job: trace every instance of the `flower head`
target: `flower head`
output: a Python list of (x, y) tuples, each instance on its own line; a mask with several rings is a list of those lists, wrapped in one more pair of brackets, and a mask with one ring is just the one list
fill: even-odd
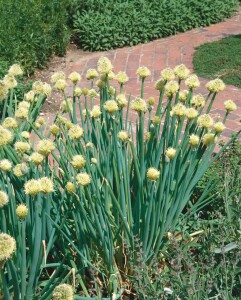
[(190, 88), (191, 89), (196, 88), (200, 86), (200, 82), (197, 76), (198, 75), (192, 75), (188, 77), (185, 81), (186, 86)]
[(142, 66), (137, 69), (137, 74), (140, 78), (144, 79), (149, 76), (151, 75), (151, 74), (150, 70), (146, 67), (144, 66)]
[(183, 64), (179, 65), (174, 68), (174, 72), (177, 77), (181, 80), (182, 80), (186, 79), (189, 75), (190, 74), (190, 70)]
[(35, 81), (32, 86), (32, 89), (36, 95), (44, 94), (43, 93), (43, 82), (41, 81)]
[(67, 84), (65, 80), (63, 79), (59, 79), (55, 84), (55, 88), (60, 91), (64, 91), (67, 86)]
[(86, 185), (90, 184), (91, 180), (91, 178), (89, 174), (85, 173), (80, 173), (76, 175), (76, 180), (78, 185), (86, 186)]
[(5, 261), (11, 258), (14, 253), (16, 249), (16, 242), (14, 238), (9, 235), (5, 233), (0, 233), (0, 263)]
[(153, 97), (149, 97), (147, 100), (147, 102), (150, 107), (154, 105), (155, 103), (155, 98)]
[(0, 81), (0, 101), (4, 100), (8, 95), (9, 90), (5, 83), (1, 80)]
[(209, 91), (213, 93), (217, 93), (223, 91), (225, 89), (225, 85), (224, 82), (220, 79), (216, 79), (209, 81), (206, 86), (206, 87)]
[(175, 74), (173, 69), (169, 68), (166, 68), (162, 70), (161, 73), (161, 78), (162, 78), (166, 81), (170, 80), (174, 80), (175, 78)]
[(4, 128), (8, 128), (17, 129), (18, 127), (18, 123), (16, 119), (11, 117), (6, 117), (8, 118), (5, 118), (2, 124), (2, 125)]
[(209, 146), (211, 144), (216, 143), (217, 140), (215, 134), (211, 133), (206, 133), (208, 134), (204, 134), (202, 138), (202, 141), (204, 145)]
[(213, 127), (216, 133), (220, 133), (223, 132), (224, 128), (225, 130), (225, 125), (221, 122), (217, 122), (213, 125), (215, 126)]
[(38, 165), (42, 163), (44, 159), (44, 156), (41, 154), (37, 152), (33, 152), (30, 157), (30, 160), (36, 165)]
[(191, 134), (189, 138), (189, 144), (194, 147), (198, 145), (199, 141), (200, 140), (198, 135), (192, 134)]
[(176, 149), (172, 147), (169, 147), (165, 152), (166, 156), (170, 159), (174, 159), (174, 158), (176, 154)]
[(54, 73), (51, 77), (51, 83), (54, 84), (59, 80), (62, 79), (60, 80), (65, 80), (65, 73), (61, 71), (59, 72)]
[(81, 79), (81, 75), (77, 72), (73, 72), (68, 76), (68, 80), (69, 79), (74, 83), (72, 84), (77, 84)]
[(85, 166), (86, 162), (85, 158), (81, 155), (76, 155), (74, 156), (73, 157), (71, 163), (75, 169), (81, 169)]
[(127, 142), (129, 139), (129, 135), (127, 131), (119, 131), (117, 135), (120, 140), (124, 142)]
[(154, 123), (152, 124), (159, 125), (161, 120), (159, 116), (154, 116), (152, 122)]
[(51, 134), (54, 134), (52, 135), (57, 136), (60, 132), (60, 128), (56, 125), (54, 124), (50, 126), (50, 130)]
[(116, 100), (118, 104), (119, 107), (122, 108), (126, 107), (128, 102), (126, 98), (125, 94), (119, 94), (116, 98)]
[(28, 172), (28, 168), (26, 164), (17, 164), (13, 169), (13, 171), (14, 175), (18, 177), (22, 177)]
[(187, 99), (189, 92), (188, 90), (183, 90), (179, 92), (179, 101), (185, 103)]
[(147, 105), (145, 100), (139, 97), (135, 98), (135, 99), (131, 101), (131, 109), (137, 112), (146, 112), (147, 110)]
[(191, 100), (191, 104), (197, 108), (201, 108), (205, 106), (205, 101), (204, 97), (200, 94), (196, 94), (198, 95), (194, 95)]
[(17, 141), (14, 145), (14, 147), (15, 151), (19, 154), (28, 153), (30, 151), (31, 147), (29, 143), (20, 141)]
[(19, 218), (21, 219), (25, 219), (28, 213), (28, 209), (26, 205), (22, 203), (23, 204), (19, 204), (16, 209), (16, 213)]
[(14, 64), (9, 68), (8, 73), (9, 75), (14, 76), (19, 76), (23, 75), (23, 71), (20, 66), (21, 65), (15, 64)]
[(28, 140), (30, 137), (30, 133), (27, 131), (22, 131), (21, 133), (21, 137)]
[(41, 188), (41, 192), (46, 193), (50, 193), (54, 191), (54, 186), (53, 182), (50, 178), (46, 177), (43, 177), (38, 180)]
[(98, 70), (92, 69), (88, 69), (86, 73), (86, 79), (88, 80), (92, 80), (98, 77), (99, 75), (97, 71)]
[(90, 95), (89, 94), (89, 89), (84, 87), (81, 92), (81, 95), (86, 96)]
[(75, 87), (74, 94), (75, 98), (76, 97), (82, 96), (81, 95), (82, 90), (78, 87)]
[(0, 124), (0, 147), (3, 146), (7, 145), (12, 140), (13, 136), (11, 132), (12, 131), (10, 131), (2, 126)]
[(0, 192), (0, 208), (4, 207), (7, 203), (8, 205), (9, 199), (9, 198), (7, 194), (5, 192), (1, 191)]
[(127, 82), (128, 82), (129, 78), (126, 73), (126, 72), (121, 71), (117, 73), (115, 77), (115, 78), (118, 82), (119, 84), (123, 84)]
[(207, 129), (213, 126), (214, 122), (211, 116), (207, 114), (205, 114), (200, 116), (199, 116), (197, 120), (197, 123), (199, 127), (205, 128)]
[(198, 115), (198, 111), (194, 108), (187, 108), (185, 112), (185, 117), (186, 115), (187, 119), (191, 120), (195, 119)]
[(54, 151), (55, 147), (55, 146), (52, 140), (48, 139), (42, 139), (44, 140), (40, 140), (37, 145), (37, 152), (38, 152), (44, 156), (46, 157), (47, 156)]
[(96, 105), (95, 104), (90, 112), (90, 116), (93, 118), (99, 118), (101, 114), (100, 106)]
[(89, 92), (89, 96), (92, 98), (96, 98), (98, 95), (97, 91), (94, 89), (90, 89)]
[(7, 159), (4, 159), (0, 161), (0, 170), (4, 172), (6, 172), (10, 171), (12, 167), (12, 163)]
[(224, 102), (224, 106), (227, 111), (227, 112), (231, 112), (236, 110), (237, 109), (237, 105), (231, 100), (228, 100)]
[(172, 111), (172, 115), (174, 115), (180, 118), (180, 117), (184, 116), (186, 112), (186, 108), (183, 104), (179, 103), (178, 103), (174, 106), (173, 107), (171, 113)]
[(165, 91), (167, 96), (170, 97), (177, 93), (177, 92), (179, 89), (179, 84), (175, 81), (172, 80), (168, 82), (165, 86)]
[(111, 70), (112, 72), (113, 67), (111, 61), (106, 57), (102, 57), (104, 56), (100, 57), (97, 63), (98, 68), (98, 72), (102, 74), (108, 74)]
[(6, 86), (8, 89), (12, 89), (16, 87), (17, 86), (17, 82), (14, 76), (10, 75), (5, 75), (3, 81)]
[(75, 185), (71, 182), (67, 182), (66, 187), (66, 191), (67, 189), (68, 193), (72, 194), (75, 190)]
[(160, 175), (160, 171), (153, 167), (150, 167), (147, 171), (147, 175), (146, 175), (148, 179), (152, 181), (156, 181), (159, 177)]
[(53, 300), (73, 300), (74, 298), (74, 294), (72, 286), (68, 284), (61, 284), (57, 286), (56, 286), (53, 292)]
[(24, 95), (26, 101), (29, 102), (33, 102), (35, 98), (35, 92), (32, 90), (28, 92)]
[(64, 112), (68, 112), (68, 108), (71, 112), (73, 109), (73, 103), (72, 98), (68, 98), (68, 99), (61, 102), (60, 109)]
[(26, 195), (36, 196), (37, 194), (41, 192), (41, 188), (42, 188), (39, 180), (32, 179), (28, 181), (27, 181), (24, 186), (24, 191)]
[(119, 110), (119, 108), (117, 102), (114, 100), (107, 100), (104, 105), (104, 108), (108, 113), (113, 114), (117, 111)]
[(155, 86), (154, 86), (156, 90), (161, 91), (164, 89), (165, 85), (165, 83), (166, 83), (164, 79), (161, 78), (155, 82)]
[(19, 107), (16, 111), (15, 113), (15, 117), (21, 119), (26, 119), (28, 116), (28, 109), (23, 107)]
[(68, 136), (69, 134), (70, 139), (78, 139), (82, 137), (83, 135), (83, 128), (82, 128), (77, 124), (73, 125), (72, 125), (68, 131)]
[(42, 90), (43, 95), (47, 96), (46, 97), (50, 95), (52, 91), (51, 85), (50, 85), (47, 83), (43, 83)]

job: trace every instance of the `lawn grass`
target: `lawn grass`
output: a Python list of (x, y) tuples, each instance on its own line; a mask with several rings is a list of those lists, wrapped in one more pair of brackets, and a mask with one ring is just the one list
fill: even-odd
[(218, 77), (223, 80), (227, 84), (231, 84), (241, 88), (241, 35), (236, 35), (221, 40), (216, 42), (208, 43), (202, 45), (197, 48), (195, 52), (193, 62), (195, 71), (199, 76), (207, 78), (211, 78)]

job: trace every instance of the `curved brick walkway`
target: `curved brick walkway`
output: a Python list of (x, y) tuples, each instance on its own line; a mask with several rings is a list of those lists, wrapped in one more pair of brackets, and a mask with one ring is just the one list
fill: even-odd
[[(192, 69), (192, 61), (195, 48), (203, 43), (215, 41), (232, 35), (241, 34), (241, 10), (235, 16), (223, 22), (204, 28), (194, 29), (190, 31), (166, 38), (156, 40), (152, 42), (131, 47), (122, 48), (105, 52), (91, 53), (78, 60), (72, 61), (68, 61), (68, 54), (66, 58), (66, 67), (65, 72), (77, 71), (83, 74), (90, 68), (95, 68), (98, 58), (102, 55), (109, 57), (114, 65), (114, 72), (122, 71), (126, 71), (130, 79), (126, 86), (126, 93), (135, 96), (140, 94), (140, 84), (137, 79), (136, 72), (137, 68), (142, 65), (146, 66), (151, 70), (152, 74), (151, 78), (147, 81), (145, 93), (149, 96), (155, 96), (157, 94), (153, 87), (154, 82), (159, 78), (161, 70), (168, 66), (173, 67), (181, 63)], [(238, 110), (234, 113), (230, 114), (229, 118), (226, 124), (227, 128), (224, 134), (226, 136), (230, 135), (231, 130), (237, 131), (240, 127), (241, 111), (241, 89), (228, 85), (225, 91), (218, 96), (211, 113), (217, 116), (223, 116), (225, 112), (223, 109), (223, 101), (229, 99), (233, 99), (238, 106)], [(195, 91), (206, 94), (205, 85), (207, 80), (201, 78), (201, 88)], [(86, 85), (82, 81), (81, 86)]]

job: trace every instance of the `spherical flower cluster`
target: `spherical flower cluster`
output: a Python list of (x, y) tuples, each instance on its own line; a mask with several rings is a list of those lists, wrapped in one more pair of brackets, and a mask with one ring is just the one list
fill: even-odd
[(170, 97), (174, 95), (179, 89), (179, 84), (175, 81), (172, 80), (168, 82), (165, 86), (165, 91), (167, 96)]
[(77, 72), (73, 72), (68, 76), (68, 80), (69, 79), (75, 84), (77, 84), (81, 79), (81, 75)]
[(30, 151), (31, 147), (29, 143), (20, 141), (18, 141), (14, 144), (14, 148), (15, 150), (18, 154), (27, 153)]
[(145, 100), (139, 97), (135, 98), (135, 99), (131, 101), (131, 109), (137, 112), (146, 112), (147, 110), (147, 104)]
[(198, 111), (194, 108), (187, 108), (185, 112), (185, 116), (190, 120), (191, 120), (195, 119), (198, 115)]
[(98, 95), (97, 91), (94, 89), (90, 89), (89, 92), (89, 96), (92, 98), (96, 98)]
[(44, 156), (41, 154), (37, 152), (33, 152), (30, 157), (30, 160), (36, 165), (38, 165), (42, 163), (44, 159)]
[(61, 71), (59, 72), (54, 73), (51, 77), (51, 83), (54, 84), (59, 80), (62, 79), (60, 80), (65, 80), (65, 73)]
[(18, 123), (16, 119), (11, 117), (6, 117), (8, 118), (5, 118), (2, 124), (2, 125), (4, 128), (8, 128), (17, 129), (18, 127)]
[(126, 107), (128, 102), (126, 98), (125, 94), (119, 94), (116, 98), (116, 100), (118, 104), (119, 107), (122, 108)]
[(36, 95), (43, 94), (43, 82), (41, 81), (35, 81), (32, 86), (32, 89)]
[(38, 152), (44, 156), (46, 157), (47, 156), (52, 152), (54, 151), (55, 147), (55, 146), (52, 140), (48, 139), (42, 139), (44, 140), (40, 140), (37, 145), (37, 152)]
[(129, 135), (127, 131), (119, 131), (117, 135), (120, 140), (124, 142), (127, 142), (129, 139)]
[(92, 142), (88, 142), (87, 144), (86, 142), (86, 148), (94, 148), (94, 144)]
[(213, 127), (216, 133), (222, 133), (225, 128), (225, 125), (221, 122), (217, 122), (213, 125), (215, 126)]
[(25, 96), (25, 100), (28, 102), (33, 102), (35, 98), (35, 92), (32, 90), (30, 91), (23, 96)]
[(150, 70), (146, 67), (144, 66), (142, 66), (138, 68), (136, 73), (140, 78), (144, 79), (149, 76), (151, 75), (151, 74)]
[(0, 263), (4, 262), (9, 259), (11, 258), (14, 253), (16, 249), (16, 242), (14, 238), (9, 235), (5, 233), (0, 233)]
[(101, 80), (97, 80), (96, 83), (97, 87), (101, 88), (100, 89), (105, 87), (105, 81)]
[(129, 78), (125, 72), (120, 71), (120, 72), (117, 73), (115, 77), (115, 78), (118, 82), (119, 84), (123, 84), (127, 82), (128, 82)]
[(156, 116), (154, 116), (152, 122), (154, 123), (152, 124), (159, 125), (161, 120), (160, 121), (160, 117)]
[(68, 131), (68, 136), (69, 134), (70, 139), (78, 139), (82, 137), (83, 135), (83, 129), (77, 124), (73, 125), (72, 125)]
[(21, 137), (28, 140), (30, 137), (30, 133), (27, 131), (22, 131), (21, 133)]
[(161, 73), (161, 78), (165, 80), (166, 81), (175, 79), (175, 74), (173, 69), (169, 68), (166, 68), (162, 70)]
[(67, 101), (65, 100), (61, 102), (60, 109), (64, 112), (68, 112), (68, 108), (71, 112), (73, 109), (73, 103), (72, 98), (68, 98)]
[(66, 190), (71, 194), (75, 191), (75, 185), (71, 182), (67, 182), (66, 186)]
[(207, 114), (205, 114), (200, 116), (199, 116), (197, 120), (197, 123), (199, 127), (205, 128), (207, 129), (213, 126), (214, 122), (211, 116)]
[(3, 82), (8, 89), (12, 89), (16, 87), (17, 86), (17, 82), (14, 76), (10, 75), (5, 75), (3, 81)]
[(176, 154), (176, 149), (172, 147), (168, 147), (170, 148), (166, 149), (165, 153), (168, 158), (170, 159), (174, 159), (174, 158)]
[(145, 140), (146, 142), (150, 140), (151, 136), (151, 132), (146, 132), (145, 135)]
[(198, 135), (192, 134), (191, 134), (189, 138), (189, 144), (194, 147), (198, 145), (199, 141), (200, 140)]
[(40, 181), (38, 180), (32, 179), (28, 181), (27, 181), (24, 186), (24, 191), (26, 195), (36, 196), (37, 194), (41, 192), (41, 188)]
[(93, 157), (91, 159), (91, 163), (92, 165), (96, 165), (97, 163), (97, 159)]
[(9, 199), (9, 198), (7, 194), (5, 192), (1, 191), (0, 192), (0, 208), (4, 207), (7, 203), (8, 205)]
[(159, 177), (160, 175), (160, 171), (153, 167), (150, 167), (147, 171), (147, 175), (146, 175), (148, 179), (155, 182)]
[(90, 112), (90, 116), (93, 118), (99, 118), (101, 114), (100, 106), (96, 105), (95, 104)]
[(80, 173), (76, 175), (76, 180), (78, 185), (86, 186), (86, 185), (90, 184), (91, 180), (91, 178), (89, 174), (85, 173)]
[(7, 145), (12, 139), (13, 137), (12, 132), (0, 125), (0, 147), (3, 146)]
[(198, 75), (192, 75), (186, 79), (185, 82), (186, 86), (190, 88), (191, 89), (196, 88), (200, 86), (200, 82), (197, 76)]
[(52, 299), (55, 300), (74, 300), (74, 294), (72, 286), (68, 284), (61, 284), (57, 286), (56, 286), (53, 292), (53, 296)]
[(89, 89), (87, 88), (83, 88), (81, 92), (81, 95), (86, 96), (90, 95), (89, 94)]
[(81, 96), (81, 92), (82, 92), (80, 88), (79, 87), (75, 87), (74, 92), (74, 96), (77, 97)]
[(41, 191), (42, 192), (46, 194), (46, 193), (50, 193), (54, 191), (54, 186), (53, 182), (50, 178), (46, 177), (43, 177), (38, 180), (40, 185)]
[(117, 111), (119, 110), (119, 108), (117, 102), (114, 100), (107, 100), (104, 105), (104, 108), (108, 113), (113, 114)]
[(60, 132), (60, 128), (56, 125), (54, 124), (50, 126), (50, 130), (51, 134), (54, 134), (52, 135), (57, 136)]
[(202, 141), (205, 146), (209, 146), (211, 144), (216, 143), (216, 138), (215, 134), (211, 133), (206, 133), (208, 134), (204, 134), (203, 138), (202, 136)]
[(186, 107), (183, 104), (179, 103), (174, 106), (173, 107), (171, 113), (172, 111), (172, 115), (174, 115), (178, 117), (180, 117), (184, 116), (186, 111)]
[(81, 169), (85, 166), (86, 162), (85, 158), (81, 155), (76, 155), (74, 156), (73, 157), (71, 163), (75, 169)]
[(28, 166), (24, 163), (20, 164), (17, 164), (13, 169), (14, 175), (18, 177), (22, 177), (26, 174), (27, 174), (29, 170)]
[(191, 100), (191, 104), (197, 108), (201, 108), (205, 106), (205, 101), (204, 97), (200, 94), (196, 94), (198, 95), (194, 95)]
[(16, 209), (16, 213), (19, 218), (21, 219), (25, 219), (28, 213), (28, 209), (26, 205), (22, 203), (23, 204), (19, 204)]
[(213, 93), (217, 93), (223, 91), (225, 89), (225, 85), (224, 82), (220, 79), (216, 79), (209, 81), (206, 86), (206, 87), (209, 91)]
[(92, 80), (98, 77), (99, 74), (98, 73), (95, 69), (88, 69), (86, 73), (86, 79), (88, 80)]
[(26, 119), (28, 116), (28, 109), (26, 108), (20, 107), (16, 110), (15, 115), (15, 117), (21, 119)]
[(59, 79), (55, 84), (55, 88), (59, 91), (64, 91), (64, 90), (67, 86), (67, 84), (65, 80), (63, 79)]
[(183, 90), (179, 92), (179, 101), (185, 103), (187, 99), (189, 92), (188, 90)]
[(153, 97), (149, 97), (147, 100), (148, 105), (151, 107), (155, 104), (155, 98)]
[(43, 95), (47, 96), (46, 97), (50, 95), (52, 91), (52, 89), (50, 85), (46, 83), (43, 83), (42, 90)]
[(0, 161), (0, 170), (4, 172), (6, 172), (10, 171), (12, 167), (12, 163), (7, 159), (4, 159)]
[(165, 85), (165, 80), (164, 80), (161, 78), (155, 82), (155, 86), (154, 86), (156, 90), (161, 91), (164, 89)]
[(224, 102), (224, 106), (227, 111), (227, 112), (231, 112), (236, 110), (237, 109), (237, 105), (231, 100), (228, 100)]
[(108, 74), (111, 70), (112, 72), (113, 67), (111, 61), (106, 57), (102, 57), (104, 56), (100, 57), (97, 63), (98, 68), (98, 72), (102, 74)]
[(174, 68), (174, 72), (178, 79), (182, 80), (186, 79), (189, 75), (190, 74), (190, 70), (183, 64), (182, 64), (180, 65), (179, 65)]
[(30, 103), (26, 101), (21, 101), (20, 103), (19, 101), (18, 108), (29, 109), (30, 107)]
[(0, 101), (5, 99), (8, 95), (9, 90), (8, 89), (5, 83), (1, 80), (0, 81)]
[(115, 94), (115, 88), (112, 86), (110, 86), (108, 91), (111, 96), (114, 96)]
[(15, 64), (14, 64), (9, 68), (8, 73), (9, 75), (14, 76), (19, 76), (23, 75), (23, 71), (20, 66), (21, 65)]

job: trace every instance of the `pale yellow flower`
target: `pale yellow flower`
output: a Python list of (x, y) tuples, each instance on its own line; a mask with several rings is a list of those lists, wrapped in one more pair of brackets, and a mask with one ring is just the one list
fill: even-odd
[(38, 153), (39, 152), (33, 152), (30, 157), (31, 161), (36, 165), (38, 165), (42, 163), (44, 159), (44, 156), (43, 155)]
[(128, 82), (129, 78), (126, 73), (126, 72), (121, 71), (117, 73), (115, 77), (115, 79), (119, 82), (117, 83), (123, 84), (127, 82)]
[(64, 91), (67, 86), (67, 84), (65, 80), (63, 79), (59, 79), (55, 84), (55, 88), (59, 91)]
[(30, 133), (27, 131), (22, 131), (21, 133), (21, 137), (25, 139), (29, 139), (30, 137)]
[(189, 92), (188, 90), (183, 90), (179, 92), (179, 101), (185, 103), (187, 99)]
[(159, 177), (160, 175), (160, 171), (153, 167), (150, 167), (147, 171), (147, 175), (146, 175), (148, 179), (155, 182)]
[(61, 71), (59, 72), (54, 73), (51, 77), (51, 83), (54, 84), (59, 80), (62, 79), (60, 80), (65, 80), (65, 73)]
[(186, 112), (186, 108), (183, 104), (179, 103), (178, 103), (174, 106), (173, 107), (171, 113), (172, 111), (172, 115), (176, 115), (174, 116), (180, 117), (184, 116)]
[(97, 71), (98, 70), (92, 69), (88, 69), (86, 73), (86, 79), (88, 80), (92, 80), (98, 77), (99, 75)]
[(89, 94), (89, 89), (87, 88), (83, 88), (81, 92), (81, 95), (86, 96), (90, 95)]
[(10, 75), (5, 75), (3, 79), (3, 82), (7, 88), (8, 89), (12, 89), (16, 87), (18, 83), (17, 82), (14, 76)]
[(69, 79), (75, 84), (77, 84), (81, 79), (81, 75), (77, 72), (73, 72), (68, 76), (68, 80)]
[(126, 107), (128, 103), (128, 102), (126, 98), (125, 94), (120, 94), (116, 97), (116, 101), (117, 101), (119, 107), (122, 108)]
[(216, 140), (215, 134), (211, 133), (206, 133), (208, 134), (204, 134), (203, 138), (202, 136), (202, 141), (204, 145), (209, 146), (211, 144), (216, 143), (217, 139)]
[(37, 194), (41, 192), (41, 186), (40, 181), (35, 179), (30, 179), (32, 180), (27, 181), (24, 186), (24, 191), (26, 195), (36, 196)]
[(175, 81), (172, 80), (168, 82), (165, 86), (165, 91), (167, 96), (170, 97), (177, 93), (179, 89), (179, 84)]
[(89, 183), (90, 185), (91, 179), (91, 178), (89, 174), (85, 173), (80, 173), (76, 175), (76, 180), (78, 185), (87, 186)]
[(174, 72), (177, 77), (181, 80), (182, 80), (186, 79), (189, 75), (190, 74), (190, 70), (183, 64), (179, 65), (174, 68)]
[(165, 152), (166, 156), (170, 159), (174, 159), (174, 158), (176, 154), (176, 149), (172, 147), (169, 147)]
[(117, 111), (119, 110), (119, 108), (117, 102), (114, 100), (107, 100), (104, 105), (104, 108), (108, 113), (113, 114)]
[(199, 116), (197, 120), (197, 123), (199, 127), (205, 128), (207, 129), (213, 126), (214, 122), (211, 116), (207, 114), (205, 114), (200, 116)]
[(3, 99), (7, 98), (9, 90), (5, 83), (1, 80), (0, 81), (0, 101), (5, 100)]
[(29, 153), (30, 149), (31, 149), (31, 145), (27, 142), (17, 141), (16, 143), (15, 141), (14, 147), (15, 151), (19, 154), (25, 153)]
[(71, 194), (75, 191), (75, 185), (71, 182), (67, 182), (66, 186), (66, 190)]
[(199, 141), (200, 140), (198, 135), (192, 134), (191, 134), (189, 138), (189, 144), (194, 147), (198, 145)]
[(57, 125), (53, 124), (54, 125), (50, 126), (50, 130), (51, 134), (53, 134), (55, 136), (59, 134), (60, 133), (60, 129)]
[(237, 110), (237, 106), (232, 100), (228, 100), (224, 102), (224, 106), (227, 111), (230, 112)]
[(0, 170), (4, 172), (6, 172), (10, 171), (12, 167), (12, 163), (7, 159), (2, 159), (0, 162)]
[(129, 135), (127, 131), (119, 131), (117, 135), (120, 140), (124, 142), (127, 142), (129, 139)]
[(4, 128), (8, 128), (17, 129), (18, 127), (18, 123), (16, 119), (11, 117), (6, 117), (8, 118), (5, 118), (2, 124), (2, 125)]
[(163, 69), (161, 72), (161, 78), (165, 80), (166, 81), (170, 80), (174, 80), (175, 79), (175, 75), (174, 70), (168, 67), (168, 68)]
[(81, 92), (82, 92), (81, 88), (77, 87), (76, 87), (74, 91), (74, 96), (77, 97), (81, 96)]
[(191, 104), (197, 108), (201, 108), (205, 106), (205, 101), (204, 97), (200, 94), (196, 94), (198, 95), (194, 95), (191, 100)]
[(20, 66), (21, 65), (15, 64), (14, 64), (9, 68), (8, 73), (9, 75), (14, 76), (19, 76), (23, 75), (23, 71)]
[(144, 79), (150, 76), (151, 75), (151, 71), (146, 67), (144, 66), (142, 66), (138, 68), (136, 73), (140, 78)]
[(49, 193), (50, 193), (54, 191), (54, 186), (53, 182), (50, 178), (46, 177), (43, 177), (38, 180), (41, 188), (41, 192), (46, 193), (44, 194)]
[(15, 115), (15, 117), (21, 119), (26, 119), (28, 116), (28, 109), (21, 107), (20, 107), (16, 110)]
[(14, 238), (9, 235), (5, 233), (0, 233), (0, 263), (4, 262), (11, 258), (14, 253), (16, 250), (16, 242)]
[(190, 120), (195, 119), (198, 115), (198, 111), (194, 108), (187, 108), (185, 112), (185, 116)]
[(145, 100), (139, 97), (135, 98), (135, 99), (131, 101), (131, 109), (137, 112), (146, 112), (147, 110), (147, 104)]
[(55, 147), (54, 142), (52, 140), (48, 139), (42, 139), (44, 140), (40, 140), (37, 145), (37, 152), (38, 152), (44, 156), (46, 157), (47, 156), (54, 151)]
[(186, 86), (187, 86), (192, 89), (192, 88), (196, 88), (200, 86), (200, 82), (197, 76), (198, 75), (192, 75), (186, 79), (185, 82)]
[(206, 86), (206, 87), (209, 91), (213, 93), (217, 93), (223, 91), (225, 89), (225, 85), (224, 82), (220, 79), (216, 79), (209, 81)]
[(101, 114), (100, 106), (96, 105), (95, 104), (90, 112), (90, 116), (93, 118), (99, 118)]
[(82, 137), (84, 132), (83, 133), (83, 128), (82, 128), (77, 124), (73, 125), (72, 125), (68, 131), (68, 136), (69, 134), (70, 139), (78, 139)]
[(165, 85), (165, 80), (164, 80), (161, 78), (155, 82), (155, 86), (154, 86), (156, 90), (161, 91), (164, 89)]
[(30, 91), (24, 95), (26, 101), (29, 102), (33, 102), (35, 98), (35, 92), (32, 90)]
[(19, 204), (16, 209), (16, 213), (19, 218), (21, 219), (25, 219), (28, 213), (28, 209), (26, 205), (24, 204)]
[(9, 197), (8, 196), (5, 192), (1, 191), (0, 192), (0, 208), (1, 208), (8, 204), (9, 201)]
[(106, 57), (102, 57), (104, 56), (100, 57), (97, 63), (98, 68), (98, 72), (102, 74), (108, 74), (111, 70), (112, 72), (113, 67), (111, 61)]
[(57, 286), (56, 286), (53, 292), (53, 300), (74, 300), (74, 292), (72, 286), (68, 284), (61, 284)]
[(79, 169), (79, 170), (83, 168), (85, 166), (86, 162), (85, 158), (81, 155), (76, 155), (74, 156), (73, 157), (71, 163), (75, 169)]
[(216, 133), (220, 133), (223, 132), (224, 128), (225, 130), (225, 125), (221, 122), (217, 122), (213, 125), (215, 126), (213, 127)]
[(3, 146), (7, 145), (8, 143), (12, 141), (13, 137), (13, 135), (11, 131), (7, 129), (0, 125), (0, 147)]

